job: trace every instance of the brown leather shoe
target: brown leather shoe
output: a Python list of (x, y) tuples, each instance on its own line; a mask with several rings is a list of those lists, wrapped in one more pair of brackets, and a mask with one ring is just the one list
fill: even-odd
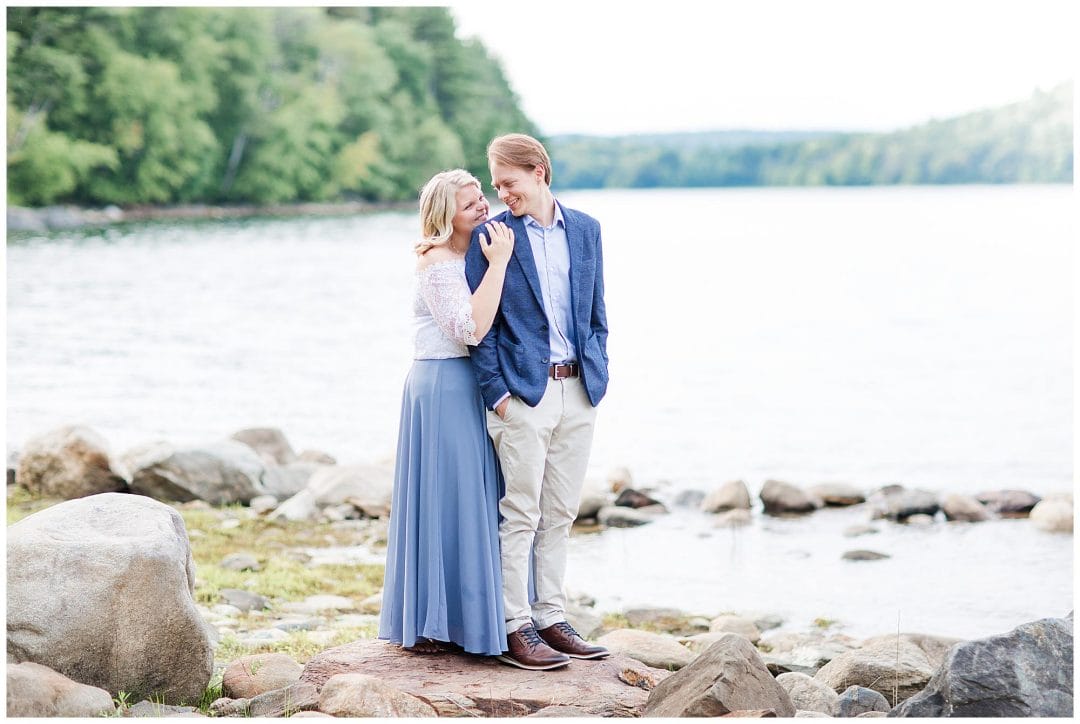
[(610, 653), (606, 648), (590, 644), (583, 639), (569, 623), (563, 621), (538, 631), (539, 636), (550, 646), (554, 649), (575, 658), (584, 659), (592, 659), (605, 656)]
[(497, 657), (501, 661), (520, 668), (532, 670), (545, 670), (557, 668), (567, 665), (570, 661), (569, 657), (553, 649), (544, 643), (532, 624), (527, 624), (518, 630), (507, 635), (507, 643), (509, 651)]

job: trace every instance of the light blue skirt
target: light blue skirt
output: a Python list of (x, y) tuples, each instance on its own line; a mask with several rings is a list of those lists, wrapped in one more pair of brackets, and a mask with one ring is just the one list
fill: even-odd
[(411, 648), (419, 637), (458, 644), (469, 653), (497, 655), (504, 651), (506, 637), (503, 607), (498, 531), (498, 504), (504, 486), (485, 422), (485, 410), (469, 358), (415, 361), (404, 385), (379, 636)]

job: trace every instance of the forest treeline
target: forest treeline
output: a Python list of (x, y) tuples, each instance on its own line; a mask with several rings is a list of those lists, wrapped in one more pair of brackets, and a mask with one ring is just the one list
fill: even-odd
[(782, 133), (745, 131), (613, 137), (559, 136), (550, 140), (556, 183), (563, 188), (719, 187), (724, 186), (1002, 183), (1073, 182), (1073, 90), (1071, 81), (1046, 92), (1038, 91), (1026, 101), (931, 122), (892, 133)]
[[(65, 203), (82, 205), (255, 204), (344, 200), (395, 201), (413, 199), (426, 179), (436, 171), (461, 165), (487, 181), (486, 143), (497, 134), (513, 131), (540, 134), (523, 112), (500, 67), (478, 40), (457, 38), (454, 18), (445, 7), (222, 8), (206, 7), (15, 7), (7, 9), (7, 160), (9, 205), (35, 206)], [(885, 134), (859, 134), (743, 131), (620, 137), (561, 136), (549, 139), (556, 188), (663, 187), (854, 184), (1072, 182), (1072, 83), (1022, 102)]]
[(8, 202), (13, 205), (82, 204), (268, 203), (346, 199), (399, 200), (412, 198), (433, 172), (462, 165), (487, 178), (485, 147), (492, 136), (511, 131), (537, 132), (522, 111), (500, 67), (479, 41), (458, 39), (450, 10), (442, 7), (320, 8), (15, 7), (7, 9), (7, 124)]

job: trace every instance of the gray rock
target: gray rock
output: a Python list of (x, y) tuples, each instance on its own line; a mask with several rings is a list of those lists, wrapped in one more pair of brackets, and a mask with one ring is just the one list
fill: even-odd
[(664, 506), (659, 501), (645, 493), (632, 488), (622, 488), (612, 505), (637, 509), (652, 506)]
[(232, 435), (232, 439), (248, 445), (266, 461), (280, 465), (287, 465), (296, 460), (297, 456), (281, 430), (274, 428), (251, 428), (239, 431)]
[(137, 718), (160, 718), (183, 717), (203, 717), (204, 715), (198, 712), (196, 708), (191, 706), (176, 706), (152, 702), (145, 700), (139, 702), (124, 712), (124, 717)]
[(866, 712), (880, 712), (887, 713), (891, 708), (889, 702), (881, 693), (868, 688), (852, 685), (847, 688), (839, 697), (838, 705), (838, 717), (855, 717)]
[(392, 687), (372, 676), (358, 673), (337, 674), (327, 680), (320, 693), (319, 710), (337, 717), (436, 717), (437, 713), (431, 705), (412, 695)]
[(917, 513), (908, 517), (902, 521), (909, 525), (915, 527), (932, 527), (935, 523), (935, 518), (929, 514), (921, 513)]
[(873, 526), (864, 524), (850, 526), (844, 529), (843, 534), (846, 537), (856, 537), (864, 535), (879, 533), (879, 530)]
[(794, 717), (796, 709), (786, 691), (772, 676), (755, 648), (745, 638), (729, 633), (725, 638), (715, 643), (688, 665), (658, 684), (650, 694), (644, 714), (651, 717), (722, 716), (734, 711), (772, 709), (777, 716)]
[(684, 508), (699, 508), (704, 500), (706, 496), (704, 491), (693, 489), (688, 489), (679, 492), (674, 499), (674, 506)]
[(874, 718), (887, 717), (890, 715), (884, 712), (874, 711), (866, 712), (856, 715), (855, 719), (856, 718)]
[(942, 503), (942, 508), (948, 521), (983, 522), (991, 517), (990, 513), (984, 505), (971, 496), (955, 494), (949, 494)]
[(822, 500), (789, 483), (773, 480), (767, 480), (763, 486), (759, 496), (763, 503), (765, 512), (771, 515), (778, 515), (808, 513), (824, 506)]
[(565, 613), (566, 619), (584, 639), (591, 640), (603, 630), (603, 623), (602, 618), (589, 608), (568, 602)]
[(635, 509), (612, 505), (601, 508), (597, 515), (598, 522), (609, 527), (636, 527), (653, 522), (654, 516), (644, 509)]
[(797, 710), (795, 714), (795, 718), (830, 718), (830, 715), (813, 710)]
[(1030, 512), (1042, 498), (1026, 491), (1018, 490), (997, 490), (984, 492), (974, 497), (992, 512), (1002, 517), (1017, 518), (1027, 517)]
[(746, 483), (740, 480), (735, 480), (726, 483), (708, 494), (701, 503), (700, 508), (703, 512), (719, 513), (731, 510), (749, 510), (751, 506), (751, 499)]
[(114, 714), (115, 708), (111, 695), (103, 689), (78, 683), (60, 674), (46, 666), (31, 662), (7, 665), (7, 717), (95, 717)]
[(623, 615), (631, 626), (637, 628), (645, 626), (661, 629), (679, 628), (685, 624), (687, 616), (684, 612), (673, 608), (633, 608), (624, 611)]
[(314, 450), (304, 450), (298, 455), (298, 461), (317, 463), (323, 465), (336, 465), (337, 461), (334, 457), (325, 452)]
[(299, 680), (303, 666), (285, 654), (279, 653), (245, 655), (231, 662), (223, 671), (222, 688), (225, 695), (234, 698), (252, 698), (265, 693), (290, 686)]
[(672, 670), (679, 669), (690, 663), (694, 658), (694, 654), (688, 649), (680, 644), (673, 636), (634, 629), (616, 629), (600, 637), (596, 643), (607, 648), (614, 653), (624, 655), (651, 667)]
[(279, 500), (285, 500), (295, 495), (306, 488), (314, 474), (328, 466), (312, 462), (299, 460), (283, 466), (271, 463), (267, 467), (273, 471), (274, 484), (268, 487), (273, 495)]
[(219, 565), (226, 570), (241, 571), (257, 571), (261, 570), (261, 566), (256, 558), (252, 555), (241, 553), (235, 553), (228, 555), (222, 559)]
[(376, 518), (389, 516), (393, 486), (393, 469), (384, 466), (364, 465), (347, 465), (341, 466), (323, 467), (314, 473), (308, 482), (306, 490), (314, 495), (315, 503), (321, 507), (346, 503), (350, 503), (369, 517)]
[(892, 702), (894, 687), (898, 693), (899, 701), (912, 696), (925, 686), (944, 657), (945, 640), (914, 634), (877, 636), (866, 640), (860, 648), (840, 655), (826, 664), (815, 674), (815, 678), (839, 692), (845, 690), (853, 684), (878, 691)]
[(1030, 513), (1030, 518), (1035, 527), (1047, 532), (1058, 533), (1072, 533), (1074, 516), (1073, 509), (1073, 500), (1071, 494), (1056, 494), (1046, 497), (1036, 504)]
[(748, 619), (737, 615), (727, 614), (723, 614), (711, 620), (709, 630), (714, 633), (721, 632), (734, 633), (747, 639), (752, 643), (756, 643), (760, 640), (761, 636), (760, 632), (754, 623)]
[(219, 594), (224, 601), (230, 605), (234, 606), (244, 612), (249, 612), (255, 610), (262, 610), (269, 607), (269, 603), (267, 599), (261, 595), (238, 589), (220, 589)]
[(1073, 717), (1073, 633), (1071, 621), (1061, 619), (1043, 619), (1022, 625), (1006, 634), (957, 644), (950, 649), (943, 662), (925, 688), (895, 708), (889, 716), (937, 717)]
[(254, 497), (249, 503), (250, 509), (255, 513), (261, 515), (274, 510), (278, 505), (279, 501), (274, 495), (262, 495)]
[(786, 690), (793, 704), (798, 710), (813, 711), (829, 716), (836, 716), (839, 710), (839, 697), (836, 692), (823, 683), (804, 673), (791, 672), (782, 674), (776, 677), (776, 681)]
[(211, 676), (213, 657), (210, 635), (194, 601), (194, 566), (183, 520), (175, 509), (142, 496), (106, 493), (60, 503), (32, 515), (7, 528), (7, 649), (9, 662), (32, 661), (49, 665), (62, 674), (108, 691), (161, 696), (164, 702), (201, 697)]
[(160, 500), (184, 502), (198, 499), (216, 505), (222, 505), (239, 502), (246, 503), (258, 496), (272, 494), (281, 486), (274, 468), (269, 468), (251, 448), (235, 440), (224, 440), (198, 447), (177, 448), (168, 443), (154, 443), (135, 448), (122, 455), (121, 462), (130, 473), (132, 491)]
[(305, 521), (314, 520), (320, 512), (314, 495), (310, 489), (304, 489), (280, 504), (267, 517), (272, 520)]
[(852, 485), (845, 483), (833, 483), (817, 484), (809, 488), (808, 493), (821, 499), (826, 505), (835, 507), (856, 505), (865, 502), (866, 497), (863, 491)]
[(20, 456), (16, 470), (16, 483), (34, 494), (65, 499), (72, 499), (100, 493), (126, 491), (127, 485), (123, 478), (112, 470), (106, 440), (88, 427), (67, 426), (36, 437), (27, 442)]
[(604, 507), (610, 504), (608, 497), (603, 491), (599, 491), (593, 488), (588, 488), (582, 492), (579, 504), (576, 520), (595, 519), (600, 510)]
[(808, 634), (788, 633), (774, 635), (758, 643), (764, 652), (762, 657), (771, 672), (775, 675), (790, 672), (798, 672), (813, 676), (822, 667), (830, 661), (842, 654), (855, 649), (861, 643), (844, 635), (835, 635), (827, 636), (823, 633), (817, 632)]
[(909, 489), (896, 485), (891, 485), (883, 488), (872, 494), (868, 500), (874, 518), (882, 518), (902, 522), (913, 515), (922, 514), (933, 516), (940, 510), (940, 504), (935, 493), (923, 490)]
[(310, 683), (301, 681), (284, 688), (267, 692), (249, 699), (218, 699), (210, 708), (216, 716), (261, 717), (269, 717), (273, 718), (293, 716), (297, 712), (306, 711), (318, 708), (320, 699), (318, 690)]
[(867, 561), (887, 559), (891, 557), (889, 555), (869, 550), (860, 550), (848, 550), (842, 555), (842, 559), (854, 561)]

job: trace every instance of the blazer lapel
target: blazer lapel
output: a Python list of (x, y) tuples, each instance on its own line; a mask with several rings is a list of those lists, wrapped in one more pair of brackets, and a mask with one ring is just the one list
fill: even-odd
[(519, 264), (534, 296), (543, 310), (544, 306), (539, 278), (528, 234), (524, 224), (523, 217), (516, 217), (511, 214), (506, 213), (510, 220), (509, 225), (513, 230), (515, 238), (513, 255)]

